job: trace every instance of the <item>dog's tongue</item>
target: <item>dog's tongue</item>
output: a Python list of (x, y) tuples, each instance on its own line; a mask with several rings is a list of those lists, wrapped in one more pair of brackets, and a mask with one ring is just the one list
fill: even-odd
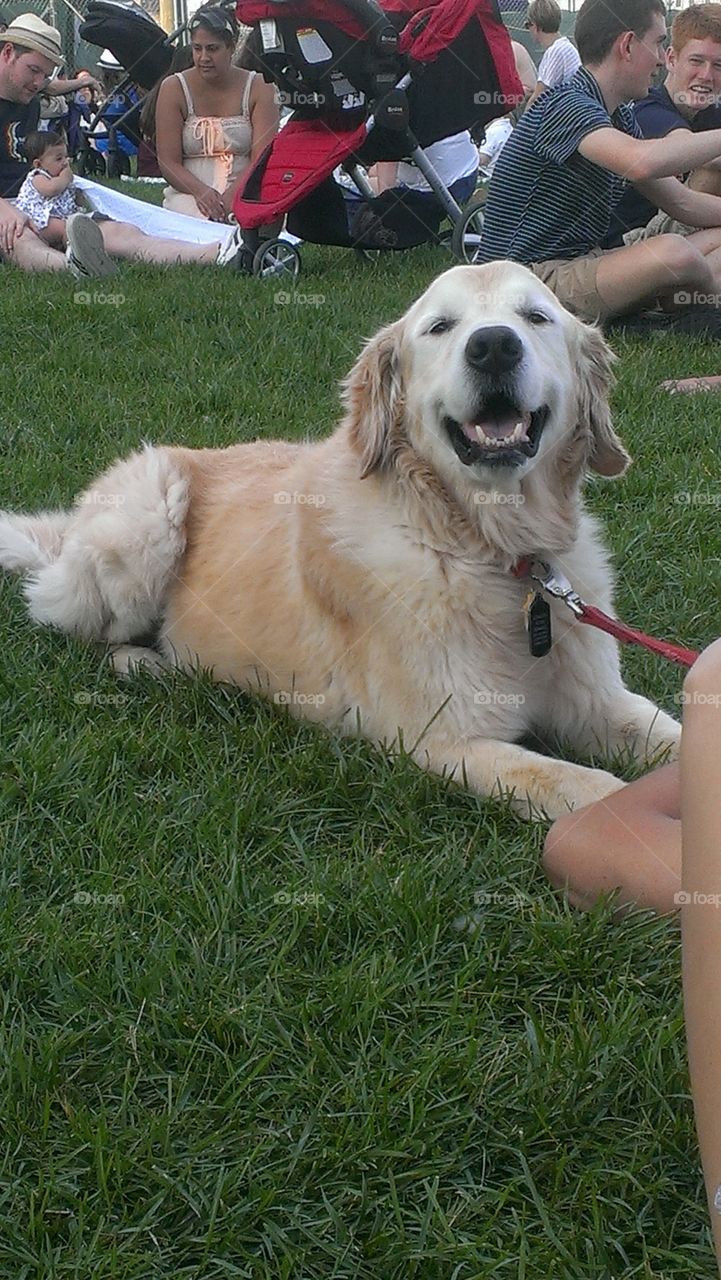
[(470, 441), (486, 446), (495, 446), (519, 443), (528, 440), (528, 430), (531, 420), (530, 413), (511, 412), (500, 414), (491, 414), (473, 423), (462, 423), (462, 431)]

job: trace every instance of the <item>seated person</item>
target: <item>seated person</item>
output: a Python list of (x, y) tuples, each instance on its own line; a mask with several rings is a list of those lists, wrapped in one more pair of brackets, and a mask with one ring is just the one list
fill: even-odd
[(529, 107), (546, 89), (555, 87), (572, 77), (581, 65), (579, 53), (573, 43), (567, 37), (560, 35), (561, 9), (555, 0), (531, 0), (525, 25), (537, 43), (544, 51), (538, 70), (537, 83), (528, 102)]
[[(604, 320), (643, 307), (660, 297), (667, 308), (682, 307), (679, 291), (721, 292), (721, 271), (715, 253), (721, 246), (721, 202), (718, 197), (688, 190), (674, 175), (683, 167), (696, 168), (721, 155), (721, 129), (696, 135), (686, 132), (669, 135), (663, 147), (642, 138), (628, 101), (645, 96), (662, 59), (666, 30), (662, 0), (584, 0), (574, 29), (583, 65), (571, 80), (541, 95), (522, 117), (502, 151), (489, 186), (483, 229), (475, 261), (484, 262), (508, 258), (524, 263), (557, 294), (562, 303), (585, 320)], [(608, 232), (611, 214), (629, 180), (666, 212), (710, 230), (605, 250), (600, 247)]]
[[(77, 277), (111, 274), (115, 270), (110, 255), (157, 263), (195, 262), (224, 265), (237, 256), (237, 251), (229, 252), (220, 241), (208, 246), (190, 244), (183, 241), (150, 237), (133, 225), (115, 221), (103, 215), (95, 215), (93, 229), (86, 225), (92, 218), (82, 218), (81, 196), (76, 192), (65, 140), (53, 131), (34, 131), (26, 136), (24, 147), (31, 168), (19, 191), (15, 207), (30, 219), (37, 235), (50, 246), (67, 250), (67, 264)], [(83, 253), (78, 258), (73, 240), (68, 231), (76, 215), (80, 215), (85, 244)], [(97, 244), (94, 254), (90, 242), (93, 235)]]
[(234, 195), (243, 173), (271, 141), (279, 126), (275, 87), (264, 82), (260, 74), (233, 65), (238, 27), (224, 8), (208, 6), (197, 10), (190, 22), (193, 62), (191, 69), (168, 77), (161, 85), (156, 104), (156, 143), (159, 166), (169, 185), (165, 191), (163, 207), (192, 216), (222, 222), (231, 214)]
[[(378, 162), (369, 172), (369, 180), (378, 197), (389, 190), (410, 193), (407, 214), (411, 221), (426, 227), (428, 240), (436, 233), (445, 211), (419, 168), (411, 162)], [(427, 146), (423, 151), (449, 193), (458, 204), (466, 203), (475, 190), (479, 166), (478, 151), (468, 131), (463, 131)], [(348, 190), (345, 195), (350, 233), (353, 238), (361, 239), (367, 247), (392, 247), (398, 242), (398, 231), (385, 227), (376, 209), (364, 203), (358, 204), (360, 198)]]
[[(463, 131), (439, 141), (423, 149), (425, 155), (452, 196), (459, 204), (463, 204), (474, 191), (479, 167), (478, 152), (468, 131)], [(403, 161), (397, 163), (381, 162), (370, 171), (371, 181), (378, 194), (391, 188), (403, 188), (427, 195), (435, 204), (435, 195), (420, 170), (410, 162)]]
[[(666, 54), (667, 76), (663, 85), (652, 88), (647, 96), (634, 104), (634, 115), (644, 138), (663, 138), (674, 134), (680, 141), (689, 132), (696, 133), (721, 128), (721, 108), (718, 104), (721, 97), (721, 3), (693, 5), (676, 16), (671, 29), (671, 45)], [(698, 227), (670, 217), (635, 189), (630, 187), (614, 212), (606, 245), (613, 246), (672, 231), (687, 234)], [(678, 174), (691, 190), (721, 196), (721, 156), (690, 173)]]

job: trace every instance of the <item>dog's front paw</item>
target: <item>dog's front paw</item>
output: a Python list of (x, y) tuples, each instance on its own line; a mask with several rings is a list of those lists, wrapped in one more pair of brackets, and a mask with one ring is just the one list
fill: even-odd
[(526, 819), (555, 819), (569, 812), (603, 799), (626, 785), (624, 781), (605, 771), (557, 761), (555, 768), (549, 768), (547, 777), (542, 780), (542, 785), (536, 785), (525, 797), (517, 793), (514, 799), (514, 808)]

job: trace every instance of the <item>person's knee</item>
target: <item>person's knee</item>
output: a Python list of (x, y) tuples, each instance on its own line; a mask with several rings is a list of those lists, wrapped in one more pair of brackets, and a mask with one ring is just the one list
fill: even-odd
[(705, 281), (709, 268), (702, 253), (681, 234), (670, 233), (660, 237), (654, 242), (649, 242), (662, 260), (666, 271), (672, 273), (675, 283), (681, 285), (689, 283), (700, 283)]

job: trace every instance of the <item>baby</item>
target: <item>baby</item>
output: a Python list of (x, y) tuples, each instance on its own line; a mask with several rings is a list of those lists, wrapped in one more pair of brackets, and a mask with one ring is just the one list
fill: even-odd
[(82, 209), (81, 198), (74, 188), (72, 171), (65, 141), (58, 133), (49, 130), (29, 132), (25, 139), (24, 151), (31, 168), (20, 189), (15, 206), (31, 218), (39, 236), (48, 244), (66, 246), (66, 220)]

